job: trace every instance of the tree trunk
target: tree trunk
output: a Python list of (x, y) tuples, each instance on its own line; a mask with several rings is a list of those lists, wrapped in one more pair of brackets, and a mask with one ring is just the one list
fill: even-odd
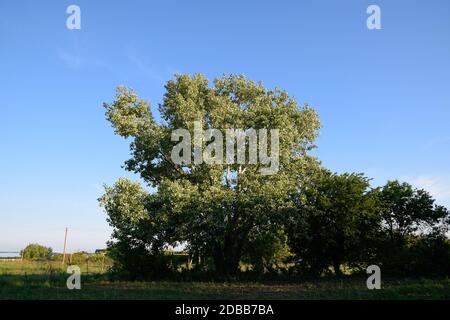
[(340, 269), (340, 262), (336, 261), (334, 261), (333, 264), (334, 271), (336, 276), (341, 276), (342, 274), (341, 270)]
[(218, 243), (214, 246), (214, 250), (213, 257), (215, 268), (218, 273), (222, 275), (232, 275), (236, 274), (239, 270), (239, 263), (241, 259), (242, 251), (242, 247), (243, 241), (234, 236), (226, 235), (224, 241), (223, 246)]

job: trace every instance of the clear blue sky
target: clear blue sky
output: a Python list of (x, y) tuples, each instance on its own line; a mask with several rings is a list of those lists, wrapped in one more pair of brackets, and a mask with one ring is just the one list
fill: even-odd
[[(307, 102), (318, 110), (324, 126), (315, 153), (329, 169), (339, 172), (350, 171), (363, 172), (374, 179), (374, 186), (398, 178), (426, 188), (433, 193), (441, 204), (450, 205), (450, 0), (386, 1), (317, 1), (180, 1), (0, 1), (0, 3), (0, 194), (0, 251), (18, 250), (31, 241), (52, 246), (57, 251), (62, 250), (64, 227), (69, 226), (69, 250), (102, 248), (110, 233), (104, 214), (97, 204), (104, 183), (112, 184), (125, 171), (120, 167), (129, 156), (128, 143), (115, 135), (104, 118), (102, 103), (113, 100), (116, 85), (129, 85), (151, 102), (154, 112), (164, 93), (163, 84), (176, 73), (203, 73), (210, 79), (225, 73), (242, 73), (251, 79), (260, 80), (268, 87), (279, 86), (295, 96), (300, 103)], [(368, 30), (366, 8), (371, 3), (381, 7), (382, 30)], [(81, 30), (68, 30), (66, 9), (71, 3), (81, 7)]]

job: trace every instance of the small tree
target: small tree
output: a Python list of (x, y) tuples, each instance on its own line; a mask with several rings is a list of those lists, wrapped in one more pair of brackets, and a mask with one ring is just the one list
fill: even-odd
[(310, 179), (309, 183), (304, 185), (299, 196), (297, 217), (289, 222), (286, 226), (289, 233), (290, 245), (297, 257), (299, 266), (310, 273), (319, 274), (332, 265), (336, 275), (342, 274), (340, 268), (343, 263), (357, 262), (368, 257), (367, 248), (371, 248), (367, 244), (373, 238), (379, 224), (379, 215), (377, 209), (377, 198), (369, 187), (369, 179), (360, 174), (348, 174), (338, 175), (325, 170)]
[(47, 260), (51, 259), (53, 253), (51, 248), (50, 247), (46, 247), (42, 245), (36, 244), (28, 244), (21, 252), (21, 254), (24, 260)]
[(435, 201), (427, 191), (420, 189), (414, 189), (410, 184), (397, 181), (390, 181), (380, 190), (380, 196), (383, 203), (383, 207), (382, 214), (384, 229), (390, 239), (391, 245), (399, 241), (403, 241), (405, 237), (419, 231), (425, 231), (434, 227), (441, 222), (448, 218), (448, 210), (441, 206), (435, 204)]
[(450, 247), (445, 234), (448, 230), (449, 211), (445, 208), (435, 204), (435, 201), (429, 193), (424, 190), (413, 188), (410, 184), (397, 181), (390, 181), (379, 190), (379, 196), (383, 205), (381, 210), (382, 222), (382, 234), (377, 249), (377, 259), (387, 273), (399, 275), (425, 275), (448, 274), (450, 268), (447, 259), (450, 255)]

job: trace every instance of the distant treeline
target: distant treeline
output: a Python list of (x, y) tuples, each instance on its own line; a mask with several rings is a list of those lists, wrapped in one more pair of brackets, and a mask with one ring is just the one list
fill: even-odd
[[(35, 243), (27, 245), (20, 253), (20, 255), (24, 260), (35, 261), (63, 261), (63, 254), (53, 252), (52, 248), (48, 247)], [(89, 253), (85, 251), (77, 251), (79, 252), (66, 253), (65, 262), (72, 264), (83, 264), (87, 262), (98, 263), (102, 263), (106, 258), (108, 262), (110, 258), (106, 256), (106, 251), (102, 252)]]

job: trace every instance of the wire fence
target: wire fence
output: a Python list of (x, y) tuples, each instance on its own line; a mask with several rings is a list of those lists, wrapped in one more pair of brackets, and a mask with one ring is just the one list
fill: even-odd
[(7, 251), (0, 251), (0, 261), (11, 261), (20, 260), (22, 259), (21, 254), (21, 252)]
[(59, 273), (65, 273), (69, 265), (77, 265), (83, 274), (101, 274), (107, 272), (112, 265), (112, 261), (104, 255), (100, 256), (96, 255), (74, 256), (70, 254), (67, 255), (63, 264), (62, 257), (57, 256), (53, 259), (31, 260), (22, 259), (21, 255), (12, 255), (15, 253), (10, 253), (8, 257), (4, 252), (0, 252), (2, 255), (0, 258), (0, 276), (11, 275), (49, 275)]

